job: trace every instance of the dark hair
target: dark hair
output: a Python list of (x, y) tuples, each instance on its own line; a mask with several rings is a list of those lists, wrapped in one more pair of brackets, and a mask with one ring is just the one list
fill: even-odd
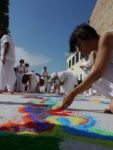
[(24, 63), (24, 59), (20, 59), (19, 62), (20, 63)]
[(27, 83), (29, 79), (28, 75), (24, 74), (22, 78), (22, 83), (25, 84)]
[(88, 24), (84, 23), (85, 24), (82, 24), (76, 27), (75, 29), (72, 33), (70, 38), (69, 43), (70, 52), (74, 52), (78, 49), (76, 47), (78, 43), (78, 39), (82, 40), (86, 40), (98, 38), (99, 36), (94, 28), (92, 27)]
[(47, 69), (47, 67), (45, 66), (42, 68)]
[(26, 65), (24, 66), (29, 67), (29, 64), (27, 63), (24, 64)]
[(40, 77), (39, 85), (42, 86), (44, 85), (44, 79), (41, 79)]
[(0, 26), (0, 32), (1, 30), (4, 34), (8, 34), (10, 32), (6, 30), (8, 29), (7, 28)]
[(14, 67), (14, 72), (18, 71), (17, 70), (17, 67)]

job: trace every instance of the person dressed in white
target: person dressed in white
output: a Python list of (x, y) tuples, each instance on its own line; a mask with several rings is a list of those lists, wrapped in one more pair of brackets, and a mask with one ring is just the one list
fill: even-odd
[(39, 77), (33, 72), (27, 72), (29, 73), (25, 73), (22, 78), (22, 83), (25, 84), (27, 83), (28, 85), (27, 92), (37, 92), (38, 88), (38, 86), (43, 86), (44, 84), (44, 80)]
[(47, 88), (47, 93), (51, 93), (51, 88), (53, 83), (51, 79), (50, 78), (49, 76)]
[(21, 64), (18, 65), (16, 71), (17, 69), (17, 73), (16, 76), (17, 74), (16, 87), (16, 91), (19, 92), (24, 92), (25, 91), (25, 87), (22, 83), (22, 77), (25, 72), (25, 68), (24, 61), (22, 58), (19, 62)]
[[(93, 61), (90, 60), (92, 59), (87, 56), (85, 56), (85, 59), (84, 57), (83, 62), (81, 66), (79, 67), (83, 70), (82, 75), (82, 82), (91, 72), (91, 70), (93, 66), (94, 61), (93, 63), (94, 59)], [(87, 90), (82, 93), (86, 96), (94, 95), (93, 94), (93, 88), (92, 87)]]
[(51, 93), (60, 94), (64, 92), (62, 91), (61, 90), (61, 85), (59, 84), (61, 84), (59, 80), (60, 79), (55, 79), (51, 82), (53, 82), (51, 88)]
[(106, 97), (111, 99), (111, 103), (110, 103), (108, 108), (103, 111), (106, 113), (112, 113), (113, 115), (113, 30), (111, 30), (104, 32), (100, 35), (97, 32), (93, 27), (88, 24), (82, 24), (78, 26), (77, 26), (72, 33), (70, 39), (70, 52), (78, 50), (87, 56), (92, 52), (90, 51), (95, 51), (96, 53), (96, 58), (92, 69), (91, 72), (84, 81), (80, 84), (64, 97), (63, 103), (61, 108), (65, 109), (70, 106), (75, 99), (76, 96), (82, 92), (86, 91), (88, 89), (93, 85), (97, 84), (97, 87), (100, 92), (100, 94), (104, 95)]
[(29, 64), (27, 63), (25, 63), (25, 73), (29, 72), (29, 68), (28, 70), (29, 67)]
[[(106, 69), (106, 72), (104, 72), (103, 76), (93, 84), (94, 89), (96, 89), (98, 93), (101, 93), (99, 94), (103, 95), (108, 98), (112, 98), (113, 96), (113, 74), (112, 76), (113, 70), (113, 50), (109, 59), (109, 62)], [(113, 106), (112, 101), (113, 103), (113, 99), (111, 102), (110, 108), (111, 107)], [(112, 108), (112, 112), (113, 114), (113, 110)], [(113, 30), (112, 33), (113, 35)], [(92, 70), (93, 72), (93, 67)]]
[(14, 85), (16, 80), (15, 72), (14, 72), (15, 56), (15, 51), (14, 44), (11, 38), (8, 34), (4, 34), (7, 33), (3, 28), (0, 29), (1, 46), (1, 53), (0, 68), (0, 93), (4, 92), (4, 91), (7, 87), (7, 90), (11, 93), (13, 93), (14, 89)]
[(91, 60), (87, 57), (85, 57), (83, 61), (82, 65), (80, 65), (80, 67), (83, 71), (82, 74), (82, 80), (83, 80), (89, 75), (93, 64), (92, 64)]
[(42, 92), (46, 92), (47, 88), (48, 80), (48, 73), (46, 65), (41, 72), (41, 76), (44, 80), (44, 86), (42, 88)]
[(60, 84), (60, 86), (64, 93), (68, 93), (70, 91), (78, 84), (77, 75), (74, 74), (68, 71), (63, 71), (56, 73), (52, 73), (51, 75), (51, 79), (58, 80)]

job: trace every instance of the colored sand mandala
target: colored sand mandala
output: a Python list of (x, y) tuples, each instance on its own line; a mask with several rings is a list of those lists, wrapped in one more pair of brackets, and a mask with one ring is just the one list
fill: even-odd
[[(25, 123), (21, 124), (14, 122), (16, 121), (11, 121), (6, 123), (2, 125), (0, 125), (0, 130), (4, 131), (23, 132), (38, 133), (47, 131), (48, 132), (53, 132), (55, 127), (58, 126), (62, 129), (62, 134), (65, 133), (72, 135), (76, 135), (88, 137), (103, 139), (106, 139), (113, 140), (113, 133), (112, 133), (105, 131), (96, 128), (96, 121), (92, 116), (80, 115), (74, 115), (77, 114), (72, 112), (74, 111), (64, 110), (60, 108), (55, 110), (56, 106), (61, 105), (62, 99), (62, 97), (60, 100), (60, 97), (56, 98), (57, 97), (40, 97), (31, 102), (34, 104), (30, 106), (19, 107), (18, 110), (18, 114), (19, 112), (22, 116), (23, 122)], [(45, 100), (44, 103), (40, 103), (44, 100)], [(27, 97), (31, 98), (33, 96)], [(99, 102), (101, 101), (97, 101), (95, 102)]]

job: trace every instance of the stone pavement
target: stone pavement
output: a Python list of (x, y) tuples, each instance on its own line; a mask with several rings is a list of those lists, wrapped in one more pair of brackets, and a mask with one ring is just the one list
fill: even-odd
[[(107, 147), (103, 147), (102, 145), (98, 145), (100, 140), (105, 142), (108, 141), (113, 141), (113, 115), (111, 114), (107, 114), (103, 113), (104, 109), (108, 107), (110, 100), (102, 96), (95, 96), (85, 97), (82, 95), (77, 96), (71, 106), (66, 110), (60, 111), (51, 112), (49, 111), (55, 109), (60, 106), (61, 106), (63, 98), (57, 95), (41, 94), (22, 94), (18, 95), (0, 94), (0, 133), (4, 131), (18, 133), (23, 132), (38, 133), (47, 131), (51, 130), (55, 127), (61, 127), (63, 130), (62, 134), (64, 138), (64, 140), (60, 145), (60, 149), (63, 150), (74, 150), (77, 145), (77, 150), (81, 149), (84, 150), (88, 149), (88, 145), (92, 147), (92, 150), (112, 150), (113, 148)], [(76, 140), (70, 138), (70, 135), (74, 137), (81, 137), (88, 138), (89, 140), (89, 144), (84, 142), (85, 141), (80, 141), (80, 139)], [(98, 140), (97, 144), (93, 143), (90, 142), (90, 139), (94, 139)], [(60, 131), (59, 131), (58, 135), (60, 135)]]

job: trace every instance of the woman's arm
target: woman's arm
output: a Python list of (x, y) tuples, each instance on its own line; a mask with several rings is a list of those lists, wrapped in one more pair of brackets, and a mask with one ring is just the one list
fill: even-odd
[(90, 75), (80, 84), (75, 88), (67, 95), (65, 96), (62, 107), (65, 108), (66, 108), (72, 103), (74, 98), (77, 94), (81, 93), (86, 90), (90, 88), (92, 84), (98, 80), (98, 79), (102, 77), (103, 73), (104, 73), (108, 63), (110, 59), (111, 53), (113, 49), (113, 35), (109, 33), (106, 33), (101, 36), (103, 37), (100, 37), (98, 48), (98, 52), (96, 58), (93, 68), (93, 69)]

